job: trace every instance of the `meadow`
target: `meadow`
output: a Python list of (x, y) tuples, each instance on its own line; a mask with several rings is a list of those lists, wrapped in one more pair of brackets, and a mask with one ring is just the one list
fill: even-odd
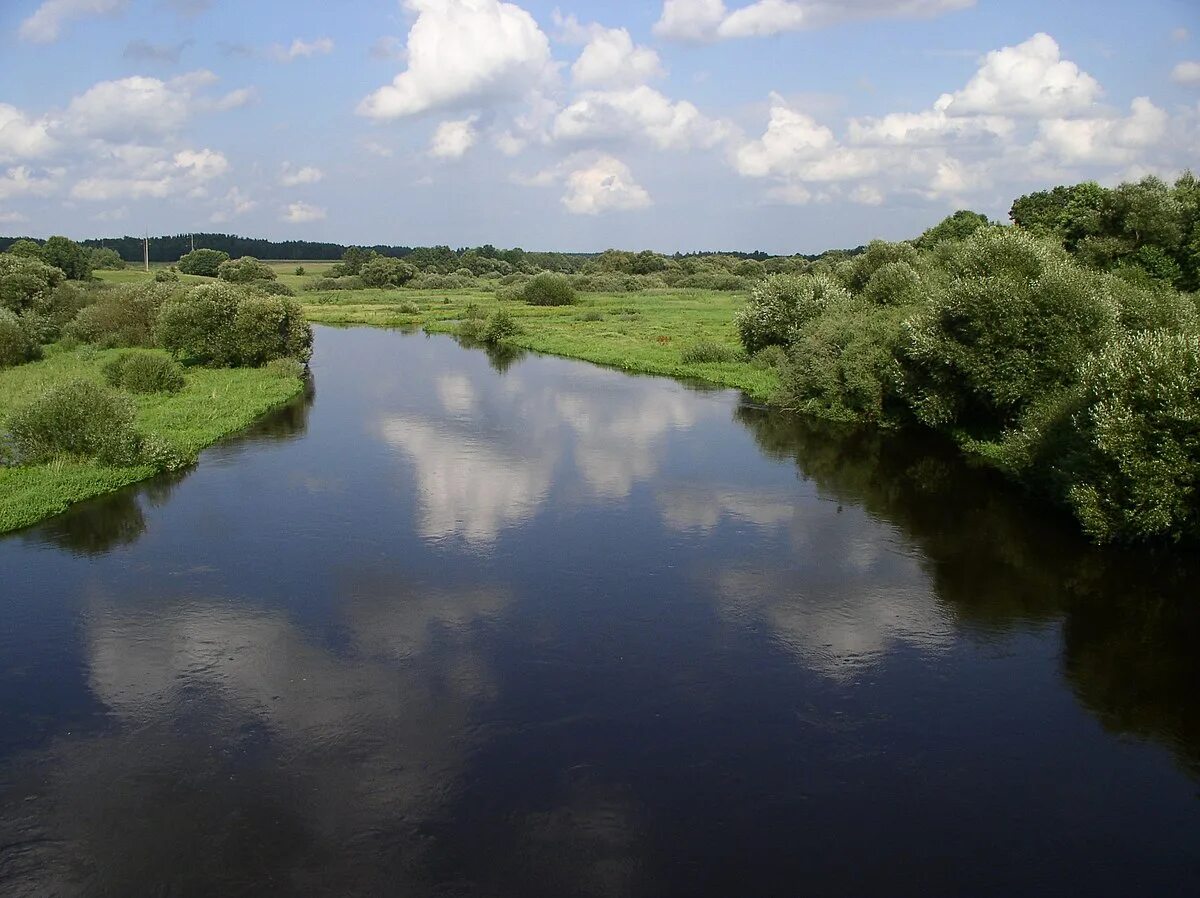
[[(186, 386), (178, 393), (135, 395), (136, 425), (143, 432), (163, 439), (183, 458), (192, 459), (203, 449), (226, 436), (248, 427), (268, 412), (301, 393), (305, 383), (300, 377), (283, 377), (266, 368), (194, 368), (189, 370)], [(157, 474), (157, 468), (147, 464), (125, 467), (111, 467), (84, 460), (57, 459), (47, 464), (0, 468), (0, 533), (23, 527), (66, 509), (72, 503), (107, 493)], [(42, 361), (0, 370), (0, 421), (53, 386), (80, 379), (102, 384), (104, 365), (123, 351), (84, 348), (69, 351), (52, 349)]]

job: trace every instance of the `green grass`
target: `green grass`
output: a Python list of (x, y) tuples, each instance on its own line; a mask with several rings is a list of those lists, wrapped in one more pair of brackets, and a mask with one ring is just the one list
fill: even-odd
[[(372, 290), (299, 294), (310, 321), (338, 325), (360, 324), (390, 327), (422, 327), (430, 333), (453, 333), (471, 303), (488, 315), (503, 305), (516, 319), (523, 332), (507, 341), (517, 347), (580, 359), (633, 372), (696, 379), (741, 390), (757, 400), (767, 400), (778, 384), (776, 373), (751, 366), (744, 358), (734, 324), (734, 315), (746, 300), (743, 295), (714, 291), (660, 289), (634, 293), (581, 294), (578, 304), (561, 307), (533, 307), (520, 302), (500, 302), (494, 293), (475, 290), (450, 291)], [(738, 361), (711, 363), (684, 363), (682, 356), (687, 347), (700, 343), (724, 344), (737, 354)], [(422, 310), (416, 314), (404, 313), (399, 306), (414, 301)]]
[[(269, 411), (287, 402), (304, 388), (300, 378), (280, 378), (259, 369), (215, 369), (189, 368), (187, 386), (177, 394), (134, 396), (139, 430), (165, 439), (190, 458), (223, 437), (247, 427)], [(109, 492), (156, 474), (150, 466), (115, 468), (66, 460), (44, 465), (0, 469), (0, 533), (27, 526), (66, 509), (72, 503)], [(55, 384), (79, 377), (103, 383), (102, 365), (123, 350), (98, 351), (92, 350), (56, 351), (52, 348), (46, 360), (0, 371), (0, 425), (15, 408), (22, 406)]]

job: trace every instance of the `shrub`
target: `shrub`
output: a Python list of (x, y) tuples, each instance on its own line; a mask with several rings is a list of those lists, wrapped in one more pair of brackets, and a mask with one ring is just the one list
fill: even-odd
[(65, 279), (64, 272), (38, 259), (4, 252), (0, 257), (0, 307), (18, 313), (30, 307), (36, 300), (62, 283)]
[(15, 366), (41, 358), (41, 345), (34, 336), (26, 321), (9, 310), (0, 308), (0, 368)]
[(580, 321), (591, 322), (596, 322), (604, 320), (604, 314), (598, 310), (593, 309), (583, 313), (580, 317)]
[(107, 388), (87, 380), (74, 380), (53, 388), (31, 403), (9, 415), (8, 426), (18, 460), (23, 464), (41, 464), (63, 455), (92, 460), (104, 465), (123, 466), (138, 464), (142, 458), (143, 440), (134, 428), (134, 409), (130, 402)]
[(791, 347), (781, 368), (780, 399), (785, 406), (831, 420), (889, 424), (903, 407), (899, 394), (900, 370), (897, 358), (901, 343), (904, 311), (893, 307), (871, 305), (861, 299), (847, 297), (831, 302), (823, 314), (806, 324)]
[(180, 276), (178, 272), (169, 268), (161, 268), (155, 271), (153, 279), (155, 283), (180, 283)]
[(489, 344), (497, 344), (508, 338), (520, 333), (520, 329), (515, 319), (506, 309), (498, 309), (488, 320), (482, 334), (483, 341)]
[(685, 276), (676, 280), (674, 286), (693, 289), (733, 292), (744, 290), (750, 285), (746, 279), (729, 272), (718, 271), (699, 273)]
[(412, 301), (405, 301), (398, 306), (398, 310), (402, 313), (412, 315), (419, 314), (421, 310), (420, 306), (416, 303)]
[(739, 361), (741, 357), (740, 353), (732, 347), (720, 343), (709, 341), (704, 341), (692, 345), (683, 350), (681, 354), (681, 361), (686, 364), (726, 363)]
[(911, 266), (916, 264), (918, 255), (916, 249), (909, 243), (892, 243), (880, 240), (873, 240), (865, 250), (838, 267), (839, 276), (850, 290), (856, 293), (862, 291), (874, 275), (885, 266), (898, 263), (906, 263)]
[(284, 298), (250, 295), (239, 302), (234, 320), (232, 337), (233, 349), (231, 364), (257, 367), (279, 358), (293, 358), (306, 361), (311, 355), (313, 336), (311, 328), (305, 320), (300, 306), (295, 301)]
[(163, 285), (148, 285), (144, 287), (127, 287), (107, 292), (95, 303), (82, 308), (72, 321), (63, 328), (63, 337), (104, 348), (151, 346), (154, 342), (154, 329), (160, 308), (171, 291)]
[(1098, 350), (1115, 334), (1117, 310), (1105, 279), (1069, 261), (1060, 249), (1015, 229), (984, 229), (957, 245), (947, 261), (955, 278), (945, 292), (936, 295), (925, 310), (907, 323), (905, 357), (908, 396), (918, 418), (930, 426), (948, 426), (985, 441), (1018, 424), (1023, 413), (1041, 398), (1072, 383), (1079, 365), (1093, 352)]
[(110, 385), (136, 393), (176, 393), (184, 387), (186, 380), (184, 370), (176, 361), (158, 352), (136, 351), (122, 353), (105, 365), (103, 371), (105, 378)]
[(881, 305), (907, 305), (916, 303), (922, 299), (923, 287), (921, 276), (913, 265), (906, 261), (896, 261), (884, 264), (875, 270), (861, 291), (862, 298), (871, 303)]
[(922, 234), (914, 243), (919, 249), (930, 249), (942, 243), (965, 240), (981, 229), (989, 226), (989, 221), (986, 215), (966, 210), (959, 210)]
[(196, 249), (186, 254), (179, 259), (177, 266), (180, 272), (185, 274), (209, 277), (217, 277), (222, 264), (229, 261), (229, 254), (223, 251), (211, 249)]
[(238, 284), (247, 284), (257, 281), (269, 281), (278, 279), (276, 273), (268, 266), (254, 257), (245, 256), (235, 260), (228, 260), (221, 263), (218, 267), (218, 278), (229, 283)]
[(320, 292), (354, 290), (361, 290), (366, 286), (360, 277), (354, 276), (344, 276), (337, 278), (319, 278), (305, 285), (306, 290), (312, 292)]
[(751, 366), (757, 369), (766, 370), (778, 368), (785, 364), (788, 360), (787, 351), (781, 346), (767, 346), (760, 350), (751, 357), (750, 362)]
[(305, 276), (305, 268), (302, 266), (297, 266), (294, 271), (295, 276), (301, 277)]
[(522, 292), (522, 297), (527, 304), (538, 306), (560, 306), (573, 304), (577, 299), (576, 292), (569, 280), (565, 275), (550, 272), (544, 272), (537, 275), (526, 284)]
[(1171, 289), (1140, 287), (1123, 280), (1116, 276), (1107, 282), (1119, 310), (1120, 325), (1125, 329), (1131, 331), (1166, 330), (1179, 332), (1194, 327), (1197, 319), (1196, 309), (1188, 297)]
[(163, 305), (158, 315), (154, 333), (157, 344), (177, 357), (204, 364), (227, 366), (236, 364), (237, 352), (233, 337), (234, 325), (240, 303), (245, 294), (227, 283), (213, 283), (195, 287), (174, 297)]
[(93, 270), (124, 270), (128, 265), (116, 250), (109, 247), (98, 247), (90, 249), (90, 265)]
[(406, 284), (417, 276), (417, 270), (412, 266), (396, 258), (377, 256), (361, 266), (359, 275), (366, 286), (375, 288), (400, 287)]
[(1122, 335), (1083, 365), (1080, 388), (1082, 406), (1073, 421), (1083, 440), (1082, 452), (1067, 460), (1077, 479), (1068, 492), (1069, 501), (1087, 532), (1100, 540), (1200, 536), (1200, 336), (1159, 331)]
[(78, 284), (65, 282), (36, 299), (32, 309), (50, 324), (56, 332), (52, 339), (57, 339), (59, 331), (74, 318), (84, 308), (96, 300), (96, 293)]
[(295, 297), (295, 291), (287, 285), (276, 281), (255, 281), (245, 286), (249, 292), (259, 295), (268, 296), (274, 296)]
[(263, 368), (264, 372), (275, 378), (282, 379), (303, 378), (306, 373), (306, 364), (295, 358), (278, 358), (270, 361)]
[(793, 340), (800, 327), (820, 314), (831, 300), (848, 297), (848, 293), (842, 285), (827, 275), (791, 275), (782, 274), (768, 276), (755, 287), (747, 304), (736, 316), (736, 324), (744, 347), (751, 355), (770, 345), (785, 346)]

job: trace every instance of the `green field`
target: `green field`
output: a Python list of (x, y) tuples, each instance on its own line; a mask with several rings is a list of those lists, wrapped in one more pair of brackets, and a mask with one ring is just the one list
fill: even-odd
[[(533, 307), (517, 301), (500, 302), (494, 293), (479, 291), (374, 290), (300, 294), (310, 321), (330, 324), (421, 327), (431, 333), (453, 333), (471, 303), (487, 314), (502, 306), (516, 319), (523, 332), (507, 341), (514, 346), (593, 362), (635, 372), (703, 380), (718, 385), (741, 389), (754, 399), (767, 400), (777, 384), (775, 372), (754, 367), (746, 361), (702, 364), (684, 364), (680, 355), (691, 345), (706, 341), (723, 344), (740, 353), (741, 348), (733, 321), (744, 300), (743, 295), (711, 291), (657, 289), (635, 293), (582, 293), (577, 305), (558, 307)], [(415, 302), (420, 312), (403, 312), (401, 305)]]
[[(701, 380), (722, 386), (740, 389), (756, 400), (766, 401), (777, 386), (776, 372), (754, 367), (747, 362), (685, 364), (680, 353), (697, 342), (717, 342), (741, 352), (733, 317), (746, 300), (742, 293), (688, 289), (655, 289), (632, 293), (582, 293), (576, 305), (561, 307), (534, 307), (518, 301), (501, 302), (492, 291), (474, 290), (371, 289), (351, 291), (309, 292), (304, 288), (335, 262), (268, 262), (283, 283), (295, 290), (309, 320), (315, 323), (393, 327), (420, 327), (431, 333), (453, 333), (472, 303), (487, 315), (503, 305), (518, 321), (523, 332), (509, 340), (512, 346), (584, 360), (633, 372)], [(147, 278), (143, 271), (128, 269), (122, 272), (96, 272), (104, 281), (128, 283)], [(402, 312), (402, 306), (415, 302), (420, 312)], [(298, 265), (306, 269), (303, 278), (293, 274)], [(200, 284), (208, 279), (183, 278)]]
[[(186, 387), (179, 394), (135, 396), (138, 428), (144, 433), (159, 436), (190, 458), (228, 434), (239, 431), (301, 392), (304, 382), (298, 378), (279, 378), (262, 369), (218, 369), (190, 368)], [(16, 529), (65, 510), (70, 504), (109, 492), (154, 475), (155, 470), (148, 466), (116, 468), (64, 460), (50, 464), (0, 469), (0, 533)], [(14, 410), (53, 386), (79, 377), (102, 382), (102, 365), (123, 350), (100, 351), (85, 349), (67, 352), (52, 350), (45, 360), (0, 371), (0, 424)]]

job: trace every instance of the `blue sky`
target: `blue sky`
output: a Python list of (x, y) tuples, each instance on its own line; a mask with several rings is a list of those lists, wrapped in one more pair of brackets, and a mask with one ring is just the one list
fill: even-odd
[(365, 243), (493, 245), (585, 251), (614, 246), (663, 250), (732, 249), (802, 252), (914, 235), (955, 208), (971, 207), (1003, 219), (1014, 196), (1054, 184), (1092, 178), (1107, 182), (1196, 166), (1200, 141), (1200, 4), (1192, 0), (695, 0), (504, 2), (497, 0), (360, 0), (347, 5), (303, 0), (5, 0), (0, 11), (0, 234), (86, 236), (219, 230), (273, 238)]

